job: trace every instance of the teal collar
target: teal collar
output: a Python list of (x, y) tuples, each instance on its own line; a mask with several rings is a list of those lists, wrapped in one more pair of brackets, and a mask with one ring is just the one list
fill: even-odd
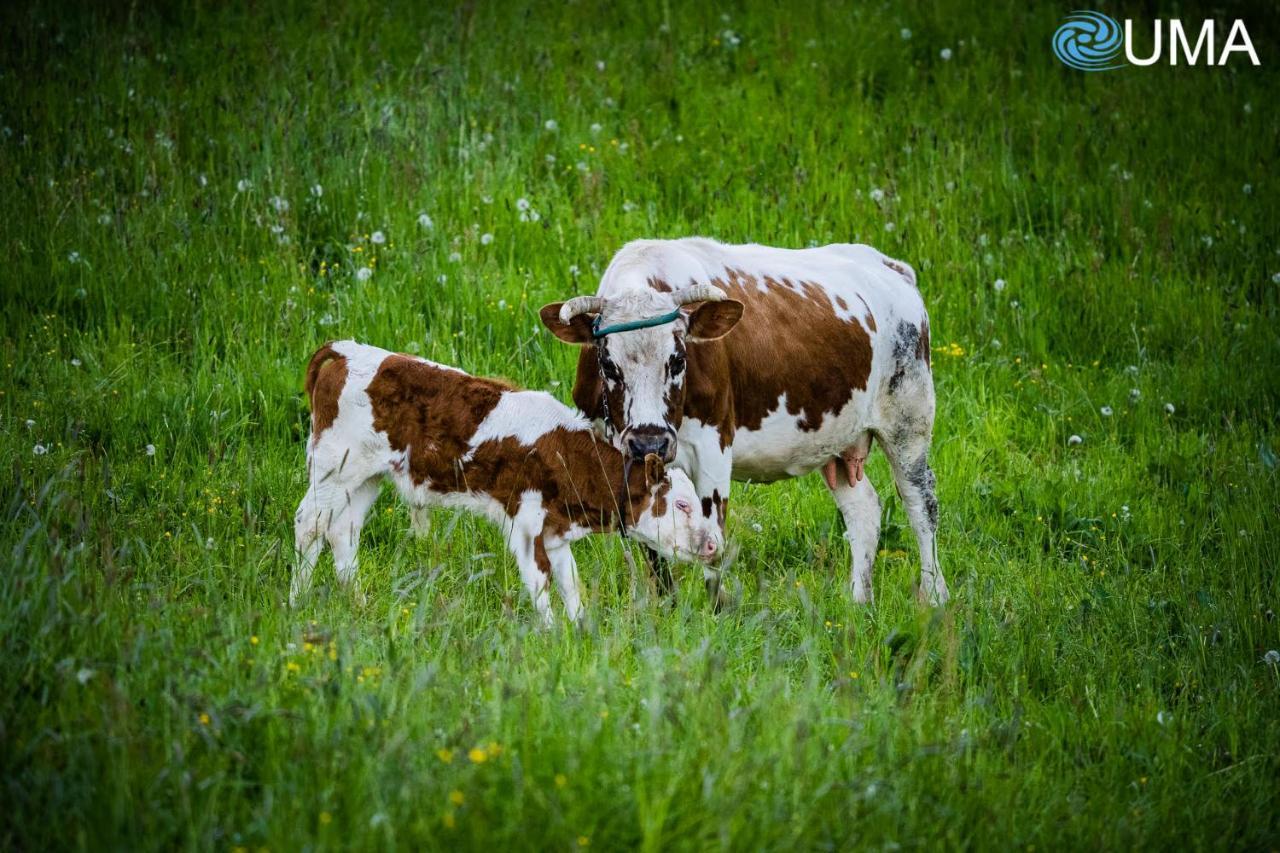
[(600, 326), (600, 314), (596, 317), (592, 324), (592, 337), (599, 340), (610, 334), (664, 325), (674, 321), (681, 316), (681, 310), (677, 309), (669, 313), (657, 316), (613, 325), (602, 328)]

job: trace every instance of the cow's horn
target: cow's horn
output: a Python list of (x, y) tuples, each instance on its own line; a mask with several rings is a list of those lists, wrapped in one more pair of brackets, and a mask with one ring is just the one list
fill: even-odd
[(675, 292), (671, 295), (677, 307), (697, 302), (712, 301), (721, 301), (727, 298), (726, 294), (717, 287), (707, 284), (695, 284)]
[(607, 301), (602, 296), (584, 296), (572, 297), (562, 305), (559, 315), (560, 322), (567, 325), (570, 320), (581, 314), (588, 313), (600, 314), (603, 310)]

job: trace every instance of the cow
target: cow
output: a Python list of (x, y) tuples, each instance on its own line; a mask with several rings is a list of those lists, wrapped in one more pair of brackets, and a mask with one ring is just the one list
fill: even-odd
[[(771, 482), (819, 470), (844, 519), (851, 550), (851, 594), (856, 603), (872, 602), (872, 571), (880, 528), (880, 500), (863, 467), (874, 440), (886, 454), (920, 552), (921, 572), (917, 595), (925, 603), (942, 606), (950, 596), (936, 556), (937, 504), (934, 473), (927, 462), (936, 407), (931, 373), (928, 317), (911, 267), (866, 245), (840, 244), (797, 250), (755, 245), (729, 245), (703, 238), (631, 241), (613, 257), (596, 293), (546, 305), (539, 311), (542, 322), (558, 339), (581, 347), (572, 399), (630, 459), (656, 454), (689, 473), (699, 496), (702, 515), (723, 527), (732, 480)], [(718, 596), (718, 572), (704, 568), (709, 593)], [(669, 591), (670, 575), (662, 568), (658, 583)]]
[(554, 576), (568, 616), (577, 624), (583, 617), (580, 582), (569, 543), (592, 532), (620, 528), (668, 559), (709, 562), (717, 558), (723, 547), (722, 530), (698, 512), (697, 495), (688, 476), (651, 453), (634, 468), (612, 445), (600, 440), (591, 423), (547, 393), (519, 389), (423, 359), (349, 341), (337, 341), (320, 346), (310, 360), (304, 385), (311, 404), (311, 434), (307, 443), (308, 487), (295, 516), (296, 565), (291, 582), (290, 603), (295, 606), (310, 587), (313, 570), (326, 539), (332, 548), (338, 582), (355, 587), (355, 599), (363, 601), (356, 578), (360, 531), (383, 481), (390, 480), (409, 507), (413, 532), (426, 534), (430, 506), (454, 507), (475, 512), (500, 525), (540, 618), (553, 623), (548, 590)]

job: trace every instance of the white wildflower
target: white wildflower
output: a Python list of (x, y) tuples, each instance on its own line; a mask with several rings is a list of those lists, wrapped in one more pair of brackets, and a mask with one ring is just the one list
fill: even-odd
[(1162, 710), (1157, 713), (1156, 717), (1157, 723), (1163, 726), (1172, 722), (1172, 714)]
[(77, 672), (75, 677), (78, 683), (82, 686), (86, 684), (93, 678), (96, 673), (93, 669), (86, 667), (82, 667)]
[(1280, 272), (1276, 272), (1271, 278), (1272, 282), (1276, 284), (1280, 285)]
[(1102, 417), (1111, 417), (1113, 414), (1113, 409), (1109, 406), (1102, 406), (1099, 411)]
[(1131, 388), (1130, 392), (1129, 397), (1131, 403), (1135, 403), (1139, 401), (1141, 397), (1141, 390), (1137, 388)]
[(636, 205), (629, 200), (623, 202), (622, 208), (624, 213), (630, 213), (636, 209)]
[(277, 195), (268, 198), (268, 202), (277, 213), (286, 213), (289, 209), (289, 204), (287, 200)]
[(78, 368), (82, 366), (82, 361), (78, 358), (72, 358), (70, 361), (71, 366)]
[(212, 537), (208, 537), (205, 542), (205, 546), (207, 550), (213, 550), (215, 546), (215, 541)]
[(1080, 445), (1083, 443), (1083, 439), (1079, 434), (1074, 434), (1069, 437), (1067, 442), (1068, 446), (1072, 447)]
[(1243, 193), (1247, 195), (1251, 195), (1253, 191), (1253, 186), (1249, 183), (1245, 183), (1242, 188)]
[(318, 198), (322, 197), (323, 193), (323, 188), (321, 184), (317, 183), (310, 186), (310, 193), (313, 197)]
[(952, 192), (956, 189), (956, 185), (954, 181), (947, 181), (944, 185), (945, 190), (948, 192)]
[(558, 122), (554, 119), (547, 119), (544, 124), (545, 129), (550, 132), (554, 132), (558, 130)]
[(756, 522), (752, 523), (751, 527), (754, 532), (759, 533), (763, 531), (763, 527), (760, 523)]
[(252, 183), (248, 178), (243, 178), (237, 181), (236, 188), (238, 192), (245, 192), (252, 187)]
[(588, 172), (588, 164), (584, 161), (579, 161), (575, 164), (575, 168), (580, 172)]
[(940, 58), (944, 61), (949, 61), (952, 57), (953, 54), (951, 48), (942, 48), (939, 54)]
[(896, 224), (891, 221), (885, 223), (884, 228), (885, 232), (893, 232), (896, 228)]
[(156, 453), (156, 447), (152, 444), (147, 444), (144, 450), (145, 454), (149, 457), (154, 457)]
[(592, 123), (589, 128), (590, 132), (594, 135), (598, 135), (603, 129), (601, 124), (597, 123)]
[(48, 448), (44, 444), (36, 443), (33, 448), (33, 454), (37, 456), (41, 456), (46, 454), (48, 452)]
[(884, 191), (879, 188), (871, 188), (869, 195), (872, 200), (878, 203), (884, 199)]
[(36, 424), (36, 421), (32, 419), (26, 419), (25, 424), (26, 428), (29, 430), (33, 429)]
[(447, 283), (448, 277), (446, 274), (440, 273), (437, 278), (438, 283), (443, 284)]
[(517, 199), (515, 204), (517, 211), (527, 211), (530, 209), (531, 205), (527, 198), (522, 197)]
[(553, 154), (549, 153), (545, 155), (544, 160), (548, 165), (554, 165), (557, 161), (557, 157)]
[(1262, 662), (1272, 666), (1280, 665), (1280, 651), (1274, 649), (1270, 649), (1263, 655)]
[(386, 235), (380, 230), (376, 230), (371, 234), (370, 239), (371, 243), (375, 245), (382, 245), (386, 243)]
[(1164, 407), (1165, 412), (1170, 415), (1175, 414), (1176, 409), (1173, 403), (1167, 402)]
[(419, 214), (417, 221), (419, 226), (425, 229), (432, 229), (434, 225), (432, 218), (427, 213), (423, 212)]
[(108, 225), (112, 224), (113, 220), (112, 215), (108, 213), (104, 213), (99, 215), (98, 220), (99, 224), (104, 225)]
[(480, 243), (485, 246), (489, 245), (493, 242), (494, 238), (494, 234), (486, 232), (481, 235), (480, 239)]
[(606, 68), (606, 64), (604, 60), (598, 60), (595, 64), (597, 71), (603, 72)]
[[(576, 279), (580, 273), (580, 267), (576, 264), (571, 264), (568, 269), (569, 274)], [(29, 421), (29, 426), (34, 423)]]
[(1244, 113), (1249, 114), (1252, 112), (1252, 105), (1250, 102), (1246, 102), (1243, 106)]
[(448, 261), (452, 263), (458, 263), (461, 261), (462, 257), (461, 253), (457, 251), (452, 251), (448, 257)]
[(357, 270), (355, 274), (356, 278), (359, 282), (366, 282), (373, 276), (373, 270), (367, 266), (363, 266)]
[(81, 254), (77, 251), (72, 251), (68, 253), (67, 258), (68, 262), (72, 264), (78, 264), (81, 260)]
[(900, 35), (903, 40), (910, 40), (912, 37), (912, 31), (908, 28), (903, 27), (900, 31)]
[(993, 287), (996, 292), (1001, 292), (1005, 289), (1006, 283), (1002, 278), (997, 278), (993, 284)]

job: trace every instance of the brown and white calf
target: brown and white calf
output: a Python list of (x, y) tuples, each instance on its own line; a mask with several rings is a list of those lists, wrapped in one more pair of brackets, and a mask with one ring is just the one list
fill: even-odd
[[(542, 322), (561, 340), (582, 345), (573, 397), (584, 413), (600, 422), (620, 450), (638, 459), (655, 452), (689, 473), (698, 492), (704, 517), (723, 523), (731, 479), (770, 482), (820, 470), (843, 516), (852, 550), (852, 595), (859, 603), (872, 600), (871, 573), (879, 535), (880, 501), (863, 468), (874, 438), (886, 454), (921, 554), (921, 599), (939, 605), (949, 598), (937, 557), (935, 476), (927, 463), (936, 406), (930, 364), (928, 317), (911, 267), (865, 245), (841, 244), (797, 250), (689, 239), (629, 242), (611, 260), (595, 296), (582, 296), (543, 307)], [(709, 590), (718, 577), (706, 568)]]
[(337, 578), (345, 585), (355, 581), (360, 530), (384, 480), (390, 480), (409, 506), (415, 533), (426, 533), (429, 506), (457, 507), (479, 513), (500, 525), (539, 615), (550, 623), (549, 584), (554, 576), (570, 618), (578, 622), (582, 613), (580, 583), (569, 543), (591, 532), (613, 529), (621, 520), (634, 537), (670, 559), (711, 561), (722, 551), (722, 532), (696, 511), (697, 496), (687, 475), (651, 455), (632, 469), (614, 447), (598, 439), (591, 423), (546, 393), (521, 390), (422, 359), (348, 341), (325, 344), (311, 357), (305, 382), (312, 409), (312, 432), (307, 447), (309, 488), (296, 513), (295, 531), (298, 560), (291, 583), (291, 605), (309, 589), (314, 568), (326, 538), (333, 549)]

